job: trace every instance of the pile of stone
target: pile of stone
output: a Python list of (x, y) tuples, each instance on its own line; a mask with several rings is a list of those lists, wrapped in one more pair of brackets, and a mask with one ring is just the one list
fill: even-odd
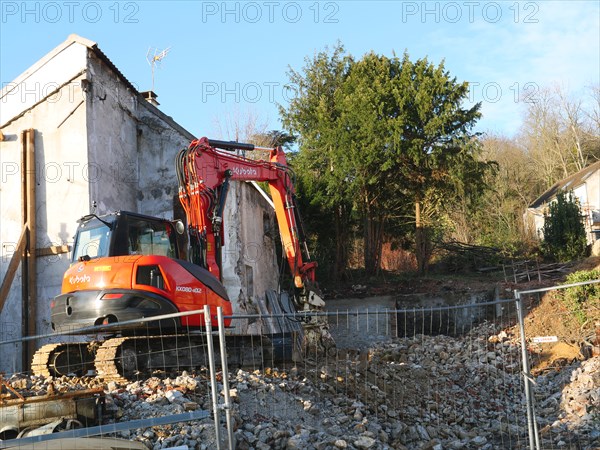
[[(79, 390), (85, 390), (102, 388), (104, 385), (101, 380), (91, 377), (68, 377), (64, 376), (59, 378), (50, 377), (46, 378), (41, 376), (21, 374), (15, 374), (5, 381), (13, 390), (17, 392), (23, 397), (32, 397), (59, 394)], [(3, 394), (4, 399), (15, 398), (14, 392), (7, 392)]]

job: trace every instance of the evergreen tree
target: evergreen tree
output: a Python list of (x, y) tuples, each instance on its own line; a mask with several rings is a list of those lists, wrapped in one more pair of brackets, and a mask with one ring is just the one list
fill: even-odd
[(543, 230), (543, 242), (542, 249), (546, 255), (559, 261), (568, 261), (581, 258), (585, 256), (587, 245), (585, 228), (583, 224), (581, 211), (577, 200), (570, 191), (568, 195), (564, 192), (560, 192), (557, 196), (555, 201), (550, 203), (548, 213), (544, 215), (545, 220)]

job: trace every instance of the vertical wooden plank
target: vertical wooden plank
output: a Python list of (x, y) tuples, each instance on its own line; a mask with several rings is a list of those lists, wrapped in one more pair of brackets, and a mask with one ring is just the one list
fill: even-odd
[[(36, 171), (35, 142), (35, 129), (28, 129), (27, 154), (27, 218), (29, 234), (28, 263), (28, 325), (27, 329), (29, 337), (37, 334), (37, 262), (36, 254), (37, 232), (37, 213), (36, 190), (37, 192)], [(24, 367), (29, 370), (29, 364), (37, 346), (36, 341), (28, 341), (28, 348), (27, 355), (28, 365)]]
[[(28, 261), (29, 236), (27, 218), (28, 211), (27, 204), (27, 156), (28, 134), (27, 129), (21, 132), (21, 142), (22, 146), (21, 157), (21, 204), (22, 208), (21, 213), (23, 226), (25, 231), (25, 247), (21, 263), (21, 335), (26, 337), (28, 325), (28, 299), (29, 295), (28, 290), (28, 272), (29, 268)], [(25, 371), (28, 367), (29, 363), (26, 345), (21, 343), (21, 370)]]

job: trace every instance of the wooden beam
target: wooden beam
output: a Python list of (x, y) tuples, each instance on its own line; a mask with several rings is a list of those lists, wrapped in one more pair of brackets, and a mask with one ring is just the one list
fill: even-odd
[(15, 274), (20, 262), (22, 261), (23, 253), (25, 249), (27, 227), (24, 227), (19, 238), (16, 248), (9, 263), (8, 268), (0, 288), (0, 313), (2, 312), (6, 299), (10, 291)]
[[(36, 193), (37, 182), (36, 178), (35, 129), (29, 129), (22, 132), (21, 136), (22, 140), (22, 214), (24, 223), (28, 224), (25, 240), (26, 244), (22, 267), (22, 328), (21, 332), (22, 336), (36, 336), (37, 308), (37, 283), (36, 246), (37, 232), (36, 214), (37, 210)], [(22, 353), (22, 369), (27, 370), (30, 366), (31, 358), (36, 349), (37, 344), (34, 339), (23, 344)]]
[[(35, 129), (29, 129), (27, 135), (27, 164), (26, 168), (27, 182), (27, 206), (28, 240), (27, 238), (28, 246), (27, 250), (28, 256), (28, 294), (27, 303), (28, 314), (27, 321), (27, 336), (33, 336), (37, 334), (37, 262), (36, 253), (37, 231), (37, 212), (36, 189), (37, 185), (36, 168), (35, 141)], [(28, 364), (30, 363), (33, 355), (37, 349), (37, 342), (33, 340), (27, 343), (28, 350), (26, 356)], [(28, 369), (29, 365), (24, 367)]]
[(71, 247), (67, 245), (62, 245), (58, 246), (52, 246), (44, 248), (36, 248), (36, 256), (39, 257), (50, 256), (62, 254), (70, 252)]
[[(29, 268), (28, 261), (27, 243), (29, 238), (27, 216), (28, 211), (27, 204), (27, 175), (26, 171), (27, 163), (27, 142), (28, 132), (25, 130), (21, 132), (21, 143), (22, 147), (21, 156), (21, 190), (22, 222), (26, 233), (24, 237), (25, 241), (25, 247), (23, 252), (21, 268), (21, 335), (24, 336), (27, 334), (27, 320), (28, 312), (27, 308), (28, 290), (28, 272)], [(21, 344), (21, 370), (26, 371), (28, 367), (27, 343)]]

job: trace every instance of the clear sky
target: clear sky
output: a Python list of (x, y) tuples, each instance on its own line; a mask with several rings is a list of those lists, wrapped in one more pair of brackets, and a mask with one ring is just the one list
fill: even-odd
[(527, 100), (535, 100), (538, 90), (556, 83), (577, 97), (589, 86), (600, 83), (600, 1), (572, 1), (258, 1), (254, 2), (190, 1), (89, 1), (27, 2), (2, 0), (0, 23), (0, 83), (8, 83), (73, 33), (97, 42), (99, 47), (140, 91), (151, 88), (151, 69), (146, 59), (149, 48), (171, 49), (155, 72), (155, 89), (162, 110), (195, 135), (215, 136), (226, 117), (252, 115), (272, 129), (280, 128), (276, 103), (286, 103), (287, 68), (301, 69), (305, 58), (340, 41), (355, 58), (371, 50), (390, 56), (394, 52), (400, 56), (406, 49), (413, 60), (426, 56), (436, 64), (445, 59), (446, 68), (459, 80), (471, 82), (471, 101), (482, 101), (483, 118), (476, 129), (512, 135), (518, 131)]

